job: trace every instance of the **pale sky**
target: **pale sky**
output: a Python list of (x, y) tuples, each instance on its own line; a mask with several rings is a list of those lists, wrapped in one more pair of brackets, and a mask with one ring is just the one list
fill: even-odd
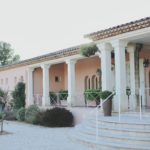
[(48, 53), (54, 51), (73, 46), (83, 43), (89, 42), (89, 40), (83, 38), (83, 35), (89, 33), (97, 31), (105, 28), (124, 23), (145, 17), (150, 16), (150, 0), (0, 0), (0, 41), (4, 41), (10, 43), (14, 49), (16, 53), (20, 55), (21, 59), (25, 59)]

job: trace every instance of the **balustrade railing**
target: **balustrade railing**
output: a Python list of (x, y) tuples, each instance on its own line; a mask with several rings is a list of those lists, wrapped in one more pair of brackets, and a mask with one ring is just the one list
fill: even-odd
[(33, 98), (34, 96), (34, 104), (38, 106), (42, 106), (42, 94), (34, 94)]
[[(95, 107), (100, 104), (100, 92), (88, 92), (84, 93), (76, 93), (74, 96), (73, 94), (75, 101), (75, 106), (80, 107)], [(61, 93), (50, 92), (50, 105), (65, 106), (67, 106), (67, 101), (68, 93), (63, 93), (59, 94)], [(42, 94), (34, 94), (34, 104), (40, 106), (42, 106)]]

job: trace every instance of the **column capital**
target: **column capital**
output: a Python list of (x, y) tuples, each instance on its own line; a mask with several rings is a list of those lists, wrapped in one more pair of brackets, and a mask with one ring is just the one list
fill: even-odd
[(30, 67), (28, 68), (27, 69), (28, 72), (33, 72), (35, 68), (31, 67)]
[(127, 52), (130, 53), (134, 53), (135, 51), (135, 47), (136, 49), (135, 45), (130, 45), (128, 46), (127, 47)]
[(102, 51), (107, 50), (108, 51), (112, 51), (113, 49), (110, 43), (101, 43), (97, 44), (97, 46), (101, 52)]
[(100, 59), (102, 55), (101, 56), (101, 52), (96, 52), (95, 55), (99, 57)]
[(124, 48), (127, 47), (128, 43), (128, 41), (124, 40), (114, 40), (109, 42), (111, 43), (111, 44), (113, 48), (120, 47)]
[(74, 59), (70, 60), (72, 59), (67, 59), (66, 62), (66, 64), (76, 64), (77, 60)]
[(46, 69), (44, 68), (49, 69), (51, 65), (51, 64), (42, 64), (40, 65), (42, 69)]

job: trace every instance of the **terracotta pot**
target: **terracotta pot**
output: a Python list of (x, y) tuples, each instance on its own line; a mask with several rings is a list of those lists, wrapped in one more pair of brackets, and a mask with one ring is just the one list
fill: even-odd
[(67, 104), (67, 100), (60, 100), (61, 105), (66, 106)]
[(87, 100), (87, 105), (90, 106), (96, 106), (96, 101)]
[(103, 108), (104, 116), (111, 116), (112, 110), (112, 99), (109, 99), (103, 103)]

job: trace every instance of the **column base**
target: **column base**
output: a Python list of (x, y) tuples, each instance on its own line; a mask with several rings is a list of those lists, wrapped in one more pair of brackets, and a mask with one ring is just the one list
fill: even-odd
[(50, 97), (48, 96), (43, 96), (42, 99), (42, 105), (43, 107), (48, 106), (50, 106)]
[(69, 107), (74, 106), (75, 106), (75, 96), (70, 96), (72, 97), (68, 96), (67, 101), (67, 106), (71, 106)]
[(130, 110), (136, 110), (137, 106), (137, 96), (135, 94), (131, 94), (133, 95), (130, 95), (129, 102)]
[(126, 94), (117, 94), (119, 95), (115, 95), (113, 101), (113, 111), (115, 112), (119, 112), (119, 98), (120, 100), (120, 112), (127, 112), (128, 110), (128, 98)]
[(34, 97), (33, 96), (28, 98), (28, 102), (27, 106), (34, 105)]

